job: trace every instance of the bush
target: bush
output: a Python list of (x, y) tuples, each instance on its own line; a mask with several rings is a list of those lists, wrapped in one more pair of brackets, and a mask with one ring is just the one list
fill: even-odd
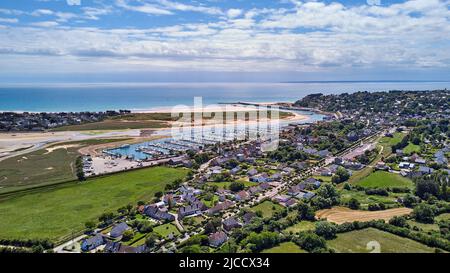
[(355, 198), (351, 198), (349, 201), (348, 206), (350, 209), (357, 210), (360, 208), (360, 202)]
[(327, 248), (325, 239), (312, 232), (301, 232), (297, 238), (295, 240), (296, 244), (297, 244), (303, 249), (309, 252), (320, 252), (325, 249)]
[(419, 222), (426, 223), (433, 223), (436, 211), (436, 207), (434, 206), (423, 203), (421, 203), (414, 208), (413, 213), (414, 218)]
[(337, 232), (337, 228), (335, 224), (325, 221), (319, 221), (321, 222), (317, 222), (315, 226), (315, 233), (318, 235), (323, 237), (328, 240), (335, 238)]

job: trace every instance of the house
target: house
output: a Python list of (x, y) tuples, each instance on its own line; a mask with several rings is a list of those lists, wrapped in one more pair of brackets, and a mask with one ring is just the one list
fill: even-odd
[(288, 201), (291, 197), (287, 195), (283, 195), (279, 194), (281, 195), (276, 195), (273, 199), (278, 202), (280, 203), (284, 203)]
[(147, 252), (147, 247), (144, 245), (136, 247), (128, 246), (121, 244), (123, 243), (118, 242), (108, 241), (105, 246), (104, 251), (104, 252), (109, 253), (142, 253)]
[(266, 173), (261, 173), (263, 174), (258, 174), (253, 176), (249, 178), (250, 181), (255, 182), (262, 183), (271, 181), (270, 180), (270, 179)]
[(157, 207), (153, 205), (149, 205), (148, 207), (147, 205), (144, 211), (144, 214), (154, 219), (164, 221), (173, 221), (175, 220), (175, 216), (167, 212), (161, 210)]
[(313, 185), (316, 188), (320, 187), (321, 183), (321, 182), (316, 179), (315, 179), (311, 177), (309, 178), (308, 178), (303, 182), (309, 185)]
[[(267, 190), (272, 186), (268, 183), (261, 183), (257, 186), (263, 191)], [(277, 182), (272, 182), (275, 183)]]
[(181, 207), (178, 210), (178, 217), (181, 219), (187, 216), (189, 216), (199, 214), (203, 211), (207, 209), (206, 205), (202, 202), (198, 201), (200, 202), (197, 202), (187, 206)]
[(271, 177), (270, 175), (270, 179), (271, 181), (280, 180), (282, 178), (282, 174), (280, 173), (277, 173), (273, 174)]
[(94, 236), (90, 238), (83, 240), (81, 244), (81, 250), (85, 252), (88, 251), (90, 251), (106, 243), (106, 241), (103, 235), (99, 233)]
[(388, 167), (385, 162), (381, 161), (377, 162), (377, 163), (375, 167), (376, 170), (387, 170), (389, 169), (389, 165)]
[(296, 185), (289, 188), (287, 192), (288, 195), (293, 196), (297, 195), (300, 191), (304, 189), (306, 185), (302, 183), (300, 183)]
[(426, 160), (424, 158), (418, 157), (414, 160), (415, 163), (423, 165), (426, 164)]
[(236, 166), (235, 168), (231, 169), (230, 173), (233, 175), (235, 175), (241, 170), (240, 166)]
[(231, 217), (226, 219), (225, 219), (222, 224), (224, 229), (229, 232), (230, 231), (235, 228), (237, 228), (241, 227), (241, 225), (235, 218)]
[(223, 202), (218, 204), (215, 206), (207, 210), (207, 212), (210, 216), (211, 215), (218, 213), (231, 207), (235, 205), (235, 203), (229, 200), (227, 200)]
[(300, 199), (310, 199), (314, 197), (315, 195), (315, 193), (307, 191), (300, 191), (296, 196), (295, 194), (295, 198)]
[(250, 198), (250, 194), (246, 191), (242, 191), (244, 190), (240, 191), (235, 195), (236, 200), (239, 201), (244, 201), (249, 199)]
[(324, 150), (318, 151), (317, 153), (319, 157), (324, 158), (330, 155), (330, 152), (326, 149)]
[(110, 236), (114, 238), (118, 238), (118, 237), (122, 236), (125, 231), (131, 229), (125, 222), (123, 222), (116, 225), (112, 228), (110, 232)]
[(416, 166), (415, 165), (414, 163), (404, 162), (400, 162), (399, 164), (399, 168), (402, 169), (412, 169)]
[(292, 198), (288, 200), (284, 203), (285, 208), (286, 207), (291, 207), (296, 205), (297, 203), (298, 202), (294, 199)]
[(422, 175), (426, 175), (430, 174), (434, 172), (434, 169), (426, 166), (419, 166), (418, 172)]
[(248, 171), (247, 174), (249, 176), (253, 176), (257, 174), (259, 172), (255, 169), (252, 169)]
[(222, 231), (218, 231), (210, 235), (209, 236), (208, 238), (210, 246), (214, 247), (218, 247), (220, 246), (228, 240), (228, 238), (226, 234)]
[(256, 217), (256, 213), (252, 212), (246, 212), (242, 217), (242, 218), (244, 225), (245, 225), (249, 224), (254, 217)]

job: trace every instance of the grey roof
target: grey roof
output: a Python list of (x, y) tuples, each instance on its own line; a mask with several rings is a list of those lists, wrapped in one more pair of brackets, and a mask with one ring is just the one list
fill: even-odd
[(115, 225), (110, 232), (110, 236), (115, 238), (120, 236), (127, 230), (131, 228), (124, 222), (121, 223), (116, 225)]

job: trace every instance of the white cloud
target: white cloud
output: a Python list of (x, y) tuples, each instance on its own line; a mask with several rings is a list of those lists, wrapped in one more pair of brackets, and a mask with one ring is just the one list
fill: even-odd
[(227, 12), (227, 16), (230, 18), (235, 18), (241, 15), (242, 14), (242, 10), (240, 9), (229, 9)]
[[(61, 63), (70, 62), (73, 69), (97, 69), (101, 66), (107, 69), (141, 69), (168, 70), (257, 71), (311, 71), (351, 69), (390, 68), (406, 69), (436, 67), (450, 68), (450, 53), (449, 46), (450, 20), (449, 1), (427, 0), (417, 0), (386, 6), (347, 6), (337, 3), (325, 4), (321, 2), (296, 2), (292, 9), (254, 9), (238, 12), (219, 16), (210, 22), (178, 24), (155, 28), (118, 28), (114, 29), (80, 28), (64, 26), (45, 30), (27, 27), (4, 28), (0, 30), (0, 52), (0, 68), (5, 64), (3, 56), (17, 56), (17, 65), (22, 63), (31, 69), (34, 59), (39, 60), (33, 64), (36, 68), (49, 58), (54, 62), (56, 57)], [(138, 6), (125, 1), (116, 1), (128, 6), (124, 9), (142, 9), (151, 14), (155, 14), (153, 8), (163, 8), (164, 12), (155, 11), (160, 14), (189, 8), (164, 1), (157, 1), (158, 6), (152, 6), (144, 1)], [(85, 7), (83, 15), (93, 17), (111, 12), (101, 9), (97, 10)], [(33, 24), (42, 27), (54, 27), (59, 25), (57, 21), (47, 21)]]
[(145, 13), (147, 14), (158, 15), (172, 15), (173, 13), (166, 9), (158, 7), (158, 6), (146, 3), (141, 5), (129, 5), (127, 0), (116, 0), (116, 5), (127, 10)]
[(29, 25), (40, 27), (54, 27), (60, 25), (57, 22), (53, 21), (43, 21), (39, 22), (34, 22)]
[(16, 18), (1, 18), (0, 16), (0, 23), (17, 23), (20, 21)]

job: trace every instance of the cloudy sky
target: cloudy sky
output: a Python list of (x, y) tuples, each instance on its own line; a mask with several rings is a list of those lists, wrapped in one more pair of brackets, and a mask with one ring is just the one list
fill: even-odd
[(450, 80), (450, 0), (344, 0), (328, 1), (267, 0), (40, 0), (9, 0), (0, 2), (0, 82), (91, 81), (296, 81), (319, 80)]

